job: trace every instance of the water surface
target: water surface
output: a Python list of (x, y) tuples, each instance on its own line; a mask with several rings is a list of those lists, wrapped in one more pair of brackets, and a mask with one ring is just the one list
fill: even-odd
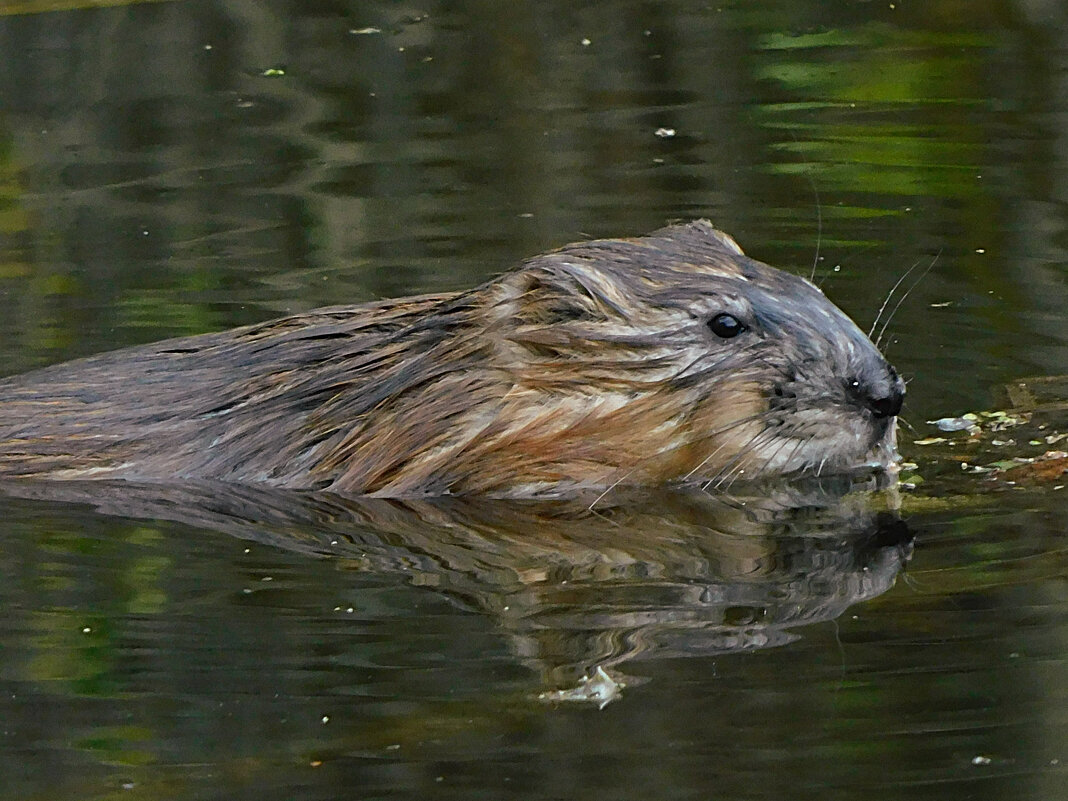
[[(956, 468), (953, 449), (912, 445), (933, 433), (926, 420), (1005, 405), (1001, 388), (1021, 378), (1068, 374), (1068, 118), (1068, 17), (1058, 4), (1026, 1), (684, 3), (272, 2), (209, 0), (139, 3), (21, 2), (0, 4), (0, 375), (137, 342), (224, 328), (319, 305), (468, 287), (533, 253), (587, 236), (636, 235), (674, 220), (708, 216), (758, 258), (816, 278), (866, 330), (894, 284), (914, 263), (921, 278), (893, 314), (882, 340), (909, 383), (904, 449), (927, 483), (897, 494), (766, 494), (742, 506), (692, 494), (639, 496), (595, 511), (474, 504), (382, 504), (217, 487), (70, 487), (63, 498), (24, 487), (0, 500), (0, 798), (762, 798), (1068, 798), (1068, 624), (1065, 491), (1058, 480), (1020, 488)], [(1022, 440), (999, 447), (1009, 456), (1046, 449)], [(600, 668), (612, 684), (582, 684)]]

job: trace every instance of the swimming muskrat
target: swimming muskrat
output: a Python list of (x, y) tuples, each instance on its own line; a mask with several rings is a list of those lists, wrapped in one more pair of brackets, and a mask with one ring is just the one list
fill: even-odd
[(474, 493), (521, 497), (601, 488), (706, 481), (722, 487), (739, 478), (798, 473), (822, 474), (893, 465), (896, 422), (905, 384), (865, 335), (810, 282), (748, 258), (731, 238), (702, 221), (668, 227), (641, 238), (580, 242), (536, 257), (473, 290), (322, 309), (237, 329), (137, 346), (0, 380), (0, 477), (165, 479), (202, 478), (390, 497)]

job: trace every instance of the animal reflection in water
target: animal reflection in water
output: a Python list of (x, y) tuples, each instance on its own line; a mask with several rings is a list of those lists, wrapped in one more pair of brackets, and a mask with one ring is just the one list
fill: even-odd
[(591, 513), (588, 498), (563, 501), (503, 501), (455, 498), (401, 501), (299, 493), (237, 485), (189, 482), (176, 485), (148, 485), (124, 482), (14, 482), (0, 483), (0, 492), (8, 495), (87, 504), (107, 515), (169, 520), (315, 556), (334, 558), (342, 569), (402, 574), (412, 583), (442, 592), (462, 605), (492, 615), (510, 635), (519, 659), (540, 674), (544, 698), (605, 703), (616, 697), (626, 680), (619, 666), (635, 659), (719, 654), (779, 646), (794, 640), (799, 626), (835, 619), (852, 605), (888, 591), (911, 553), (911, 538), (903, 522), (892, 512), (876, 511), (879, 494), (843, 491), (849, 487), (778, 485), (753, 498), (724, 499), (695, 491), (660, 491), (604, 496)]

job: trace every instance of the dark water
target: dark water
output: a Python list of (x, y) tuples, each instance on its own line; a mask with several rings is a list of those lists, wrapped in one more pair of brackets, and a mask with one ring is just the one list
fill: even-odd
[[(900, 306), (887, 330), (889, 355), (910, 381), (905, 450), (926, 472), (925, 420), (998, 405), (1000, 386), (1024, 376), (1068, 374), (1068, 11), (1058, 2), (597, 2), (90, 2), (0, 1), (0, 375), (136, 342), (227, 327), (317, 305), (468, 286), (535, 252), (585, 236), (637, 234), (678, 218), (709, 217), (763, 261), (821, 276), (828, 294), (867, 328), (892, 284), (912, 265), (931, 269)], [(706, 497), (650, 495), (589, 515), (554, 507), (468, 503), (399, 505), (220, 488), (71, 487), (65, 499), (0, 499), (0, 799), (221, 798), (1068, 798), (1068, 495), (1058, 482), (992, 493), (964, 470), (931, 489), (884, 495), (768, 494), (741, 509)]]

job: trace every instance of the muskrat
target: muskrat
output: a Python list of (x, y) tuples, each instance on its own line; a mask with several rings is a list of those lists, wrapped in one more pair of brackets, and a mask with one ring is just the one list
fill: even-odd
[(326, 308), (241, 328), (132, 347), (0, 380), (0, 477), (161, 480), (209, 479), (392, 497), (477, 493), (517, 497), (605, 488), (704, 481), (721, 488), (740, 478), (891, 467), (904, 383), (864, 333), (810, 282), (748, 258), (731, 238), (704, 220), (667, 227), (640, 238), (598, 240), (572, 244), (532, 259), (472, 290)]

